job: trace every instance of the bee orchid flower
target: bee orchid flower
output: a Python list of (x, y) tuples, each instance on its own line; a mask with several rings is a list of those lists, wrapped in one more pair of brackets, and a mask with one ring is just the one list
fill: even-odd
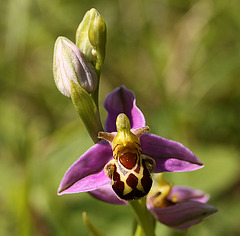
[(205, 203), (210, 199), (209, 195), (200, 190), (194, 189), (187, 186), (172, 186), (166, 181), (162, 178), (162, 174), (156, 176), (154, 185), (147, 197), (147, 206), (148, 210), (152, 213), (156, 220), (162, 223), (175, 230), (186, 230), (195, 224), (199, 223), (205, 218), (218, 211), (214, 206)]
[[(104, 106), (108, 113), (105, 123), (105, 132), (100, 132), (99, 136), (103, 139), (87, 150), (66, 172), (60, 184), (58, 191), (58, 195), (84, 192), (88, 192), (97, 198), (109, 203), (120, 204), (126, 204), (128, 200), (134, 200), (147, 194), (151, 188), (152, 182), (150, 178), (150, 172), (154, 173), (173, 172), (192, 171), (203, 167), (203, 163), (186, 147), (178, 142), (166, 139), (150, 133), (145, 133), (148, 129), (145, 124), (145, 119), (143, 114), (136, 104), (134, 93), (125, 87), (121, 86), (109, 94), (105, 101)], [(120, 159), (116, 159), (122, 151), (121, 146), (127, 145), (127, 152), (124, 152)]]

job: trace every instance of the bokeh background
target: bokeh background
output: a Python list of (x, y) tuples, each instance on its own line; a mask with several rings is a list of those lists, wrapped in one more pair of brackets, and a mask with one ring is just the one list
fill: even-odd
[[(107, 235), (130, 235), (133, 217), (130, 209), (126, 206), (114, 206), (94, 199), (86, 193), (72, 195), (56, 196), (58, 185), (68, 167), (85, 151), (93, 144), (76, 112), (70, 100), (60, 94), (55, 86), (52, 73), (52, 59), (54, 42), (59, 35), (65, 36), (74, 41), (76, 29), (86, 11), (93, 7), (100, 11), (106, 21), (108, 33), (106, 60), (102, 72), (100, 88), (100, 108), (103, 122), (106, 116), (102, 105), (107, 94), (122, 84), (135, 92), (137, 103), (144, 113), (151, 132), (184, 143), (206, 164), (204, 168), (195, 172), (166, 174), (167, 179), (175, 184), (186, 185), (201, 189), (211, 194), (210, 204), (214, 205), (219, 209), (218, 213), (188, 231), (187, 235), (220, 236), (240, 236), (240, 141), (240, 79), (240, 0), (119, 0), (115, 1), (81, 0), (0, 0), (0, 235), (36, 236), (61, 235), (88, 235), (86, 228), (82, 222), (82, 212), (86, 211), (90, 219)], [(177, 233), (158, 223), (156, 235), (185, 235), (185, 233)]]

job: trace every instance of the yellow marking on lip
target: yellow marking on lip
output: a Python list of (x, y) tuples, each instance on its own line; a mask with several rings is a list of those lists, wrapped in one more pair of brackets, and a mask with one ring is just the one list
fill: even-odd
[(143, 173), (144, 169), (142, 165), (141, 166), (140, 171), (141, 172), (137, 173), (133, 170), (134, 169), (128, 170), (126, 175), (121, 174), (121, 171), (119, 165), (123, 166), (120, 164), (122, 163), (117, 163), (116, 168), (116, 172), (120, 174), (120, 182), (121, 180), (124, 184), (124, 188), (123, 195), (127, 195), (129, 193), (133, 190), (132, 187), (131, 187), (127, 184), (127, 180), (130, 174), (132, 174), (137, 177), (138, 181), (136, 188), (144, 193), (145, 192), (143, 187), (141, 183), (141, 181), (143, 177)]

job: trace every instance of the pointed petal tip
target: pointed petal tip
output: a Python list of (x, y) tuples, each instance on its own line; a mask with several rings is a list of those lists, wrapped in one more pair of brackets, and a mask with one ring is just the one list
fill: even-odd
[(204, 165), (202, 161), (196, 156), (194, 157), (196, 157), (196, 161), (195, 164), (197, 164), (203, 167), (204, 167)]
[(59, 196), (63, 195), (62, 191), (63, 193), (63, 189), (59, 187), (57, 191), (57, 195)]
[(57, 191), (57, 195), (60, 196), (67, 193), (64, 192), (64, 190), (65, 190), (69, 187), (65, 186), (65, 188), (62, 184), (62, 181), (59, 186)]
[(199, 162), (195, 162), (197, 163), (193, 163), (191, 164), (195, 165), (195, 169), (193, 168), (192, 170), (196, 170), (201, 169), (205, 166), (204, 165), (201, 161), (201, 163)]
[(214, 213), (218, 212), (218, 209), (215, 207), (211, 205), (208, 205), (208, 215), (214, 214)]

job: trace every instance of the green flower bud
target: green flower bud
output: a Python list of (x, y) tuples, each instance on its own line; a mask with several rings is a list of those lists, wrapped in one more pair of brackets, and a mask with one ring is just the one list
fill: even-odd
[(76, 44), (85, 55), (88, 60), (92, 62), (96, 65), (97, 63), (101, 68), (101, 66), (104, 62), (105, 55), (106, 35), (106, 26), (102, 16), (101, 15), (96, 9), (92, 8), (91, 10), (87, 11), (84, 17), (77, 30), (76, 35)]
[(71, 98), (71, 79), (74, 83), (78, 84), (85, 90), (89, 93), (93, 93), (96, 90), (98, 81), (97, 75), (90, 62), (86, 59), (84, 55), (77, 46), (65, 37), (58, 37), (55, 43), (53, 62), (53, 69), (54, 79), (57, 87), (62, 94), (70, 98)]

